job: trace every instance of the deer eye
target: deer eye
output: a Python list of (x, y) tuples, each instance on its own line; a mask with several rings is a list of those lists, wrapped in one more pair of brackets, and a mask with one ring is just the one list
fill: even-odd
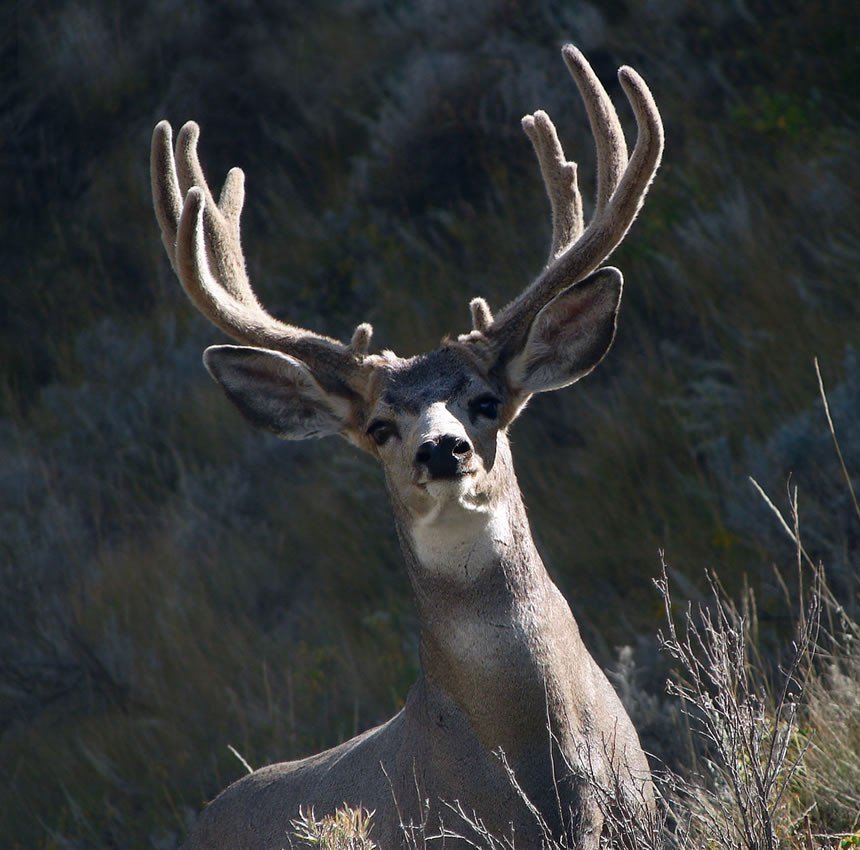
[(371, 423), (367, 430), (367, 434), (374, 440), (377, 445), (382, 446), (393, 436), (397, 436), (397, 429), (395, 423), (385, 420), (378, 420)]
[(497, 419), (501, 401), (493, 395), (486, 394), (476, 398), (469, 404), (470, 412), (473, 417), (479, 415), (491, 420)]

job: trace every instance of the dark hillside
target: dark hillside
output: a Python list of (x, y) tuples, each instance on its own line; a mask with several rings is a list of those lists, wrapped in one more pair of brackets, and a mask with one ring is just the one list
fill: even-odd
[(661, 687), (653, 642), (662, 606), (651, 585), (663, 549), (683, 595), (699, 596), (704, 567), (716, 567), (729, 590), (748, 584), (756, 591), (766, 643), (782, 628), (783, 591), (771, 568), (792, 563), (793, 547), (747, 480), (751, 474), (779, 504), (796, 484), (811, 557), (823, 559), (841, 602), (856, 613), (860, 531), (821, 410), (812, 358), (819, 358), (846, 462), (860, 488), (860, 171), (856, 150), (860, 116), (860, 14), (844, 2), (531, 2), (243, 2), (20, 2), (0, 40), (3, 68), (15, 68), (0, 101), (0, 236), (4, 260), (0, 302), (0, 842), (11, 848), (173, 847), (202, 803), (244, 771), (228, 744), (254, 765), (307, 753), (383, 720), (401, 704), (417, 665), (411, 602), (378, 469), (344, 443), (284, 444), (245, 428), (204, 372), (199, 353), (222, 338), (191, 309), (163, 254), (149, 196), (148, 139), (158, 119), (199, 121), (203, 162), (215, 186), (233, 164), (247, 171), (244, 241), (251, 279), (272, 313), (342, 338), (362, 319), (376, 327), (375, 344), (410, 355), (468, 327), (468, 299), (481, 294), (496, 308), (522, 288), (544, 261), (550, 234), (548, 205), (519, 117), (541, 107), (554, 117), (589, 204), (595, 159), (584, 113), (557, 51), (565, 40), (579, 44), (608, 85), (632, 139), (632, 119), (613, 75), (621, 63), (634, 66), (651, 85), (667, 126), (667, 154), (642, 215), (613, 259), (627, 279), (618, 339), (608, 360), (577, 388), (535, 399), (513, 435), (518, 468), (538, 544), (602, 664), (613, 665), (620, 645), (635, 646), (644, 689)]

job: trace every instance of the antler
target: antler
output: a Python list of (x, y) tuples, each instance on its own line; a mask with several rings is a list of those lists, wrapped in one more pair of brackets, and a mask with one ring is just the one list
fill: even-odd
[(264, 310), (254, 294), (246, 272), (240, 237), (240, 217), (244, 200), (244, 173), (236, 167), (228, 173), (217, 205), (207, 184), (197, 155), (198, 125), (189, 121), (180, 130), (173, 151), (171, 125), (163, 120), (154, 129), (151, 153), (151, 174), (153, 199), (164, 245), (171, 263), (188, 296), (201, 313), (229, 336), (242, 343), (272, 349), (298, 357), (311, 365), (326, 366), (318, 372), (352, 389), (359, 389), (364, 378), (361, 362), (368, 350), (373, 328), (365, 322), (357, 327), (349, 346), (323, 335), (279, 321)]
[(553, 237), (547, 266), (534, 282), (493, 319), (484, 299), (474, 299), (471, 306), (475, 331), (466, 339), (476, 340), (476, 331), (495, 353), (520, 341), (539, 310), (560, 292), (585, 278), (599, 266), (621, 242), (637, 214), (660, 162), (663, 146), (663, 129), (658, 109), (642, 77), (626, 65), (618, 71), (620, 83), (635, 113), (638, 131), (636, 144), (630, 159), (618, 117), (607, 93), (581, 52), (572, 45), (565, 45), (562, 55), (584, 101), (597, 148), (597, 194), (594, 214), (588, 226), (583, 229), (582, 203), (577, 183), (577, 164), (566, 160), (553, 123), (545, 112), (539, 111), (523, 118), (523, 128), (534, 146), (552, 209)]

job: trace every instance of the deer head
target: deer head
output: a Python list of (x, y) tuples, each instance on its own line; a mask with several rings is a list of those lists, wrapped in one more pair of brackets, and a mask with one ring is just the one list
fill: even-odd
[(152, 148), (153, 195), (164, 246), (184, 289), (199, 311), (241, 346), (212, 346), (204, 354), (205, 365), (240, 411), (253, 423), (289, 440), (338, 434), (380, 460), (395, 507), (415, 524), (494, 510), (511, 484), (506, 430), (533, 394), (565, 387), (593, 370), (613, 342), (622, 289), (622, 273), (611, 267), (598, 268), (623, 239), (641, 205), (661, 157), (663, 136), (659, 113), (643, 80), (629, 67), (621, 67), (618, 78), (636, 116), (638, 137), (631, 157), (609, 96), (580, 52), (568, 44), (561, 53), (585, 103), (597, 150), (597, 192), (593, 218), (584, 226), (576, 165), (566, 159), (550, 117), (540, 110), (521, 122), (536, 152), (552, 211), (552, 242), (548, 263), (532, 284), (494, 317), (483, 298), (471, 300), (472, 329), (428, 354), (403, 359), (390, 352), (370, 353), (371, 325), (359, 324), (348, 344), (275, 319), (259, 303), (248, 280), (240, 242), (239, 221), (244, 198), (244, 174), (232, 168), (216, 202), (205, 179), (197, 154), (199, 130), (195, 123), (184, 124), (173, 148), (170, 124), (161, 121), (155, 129)]

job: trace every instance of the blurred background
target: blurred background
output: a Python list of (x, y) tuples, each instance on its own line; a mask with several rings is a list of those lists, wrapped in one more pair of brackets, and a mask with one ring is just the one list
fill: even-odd
[[(558, 50), (566, 40), (578, 44), (608, 87), (632, 142), (636, 130), (614, 74), (622, 63), (635, 67), (651, 86), (666, 125), (667, 152), (643, 212), (613, 259), (627, 278), (617, 342), (600, 369), (572, 389), (536, 398), (513, 430), (514, 454), (538, 546), (601, 664), (615, 672), (632, 707), (662, 699), (662, 663), (655, 640), (663, 605), (652, 585), (663, 550), (679, 598), (697, 599), (711, 567), (728, 588), (754, 591), (765, 648), (783, 640), (796, 572), (793, 544), (748, 480), (752, 475), (782, 509), (797, 486), (806, 551), (824, 561), (832, 590), (856, 613), (860, 528), (828, 432), (812, 361), (818, 357), (846, 464), (860, 476), (860, 229), (858, 9), (837, 0), (612, 0), (608, 2), (403, 0), (72, 2), (17, 2), (1, 12), (0, 240), (0, 843), (9, 848), (174, 847), (204, 802), (245, 771), (230, 745), (255, 767), (318, 750), (388, 718), (401, 705), (417, 670), (415, 619), (380, 473), (372, 461), (338, 439), (291, 445), (249, 429), (204, 372), (200, 352), (223, 338), (191, 308), (168, 266), (150, 204), (149, 137), (157, 120), (201, 123), (200, 153), (213, 188), (234, 164), (248, 175), (243, 240), (252, 283), (273, 314), (344, 339), (360, 320), (374, 323), (374, 344), (411, 356), (469, 328), (468, 299), (480, 294), (498, 309), (543, 266), (551, 223), (537, 164), (518, 121), (537, 107), (549, 111), (579, 172), (587, 209), (593, 194), (594, 152), (585, 114)], [(638, 721), (647, 747), (672, 761), (654, 711)]]

